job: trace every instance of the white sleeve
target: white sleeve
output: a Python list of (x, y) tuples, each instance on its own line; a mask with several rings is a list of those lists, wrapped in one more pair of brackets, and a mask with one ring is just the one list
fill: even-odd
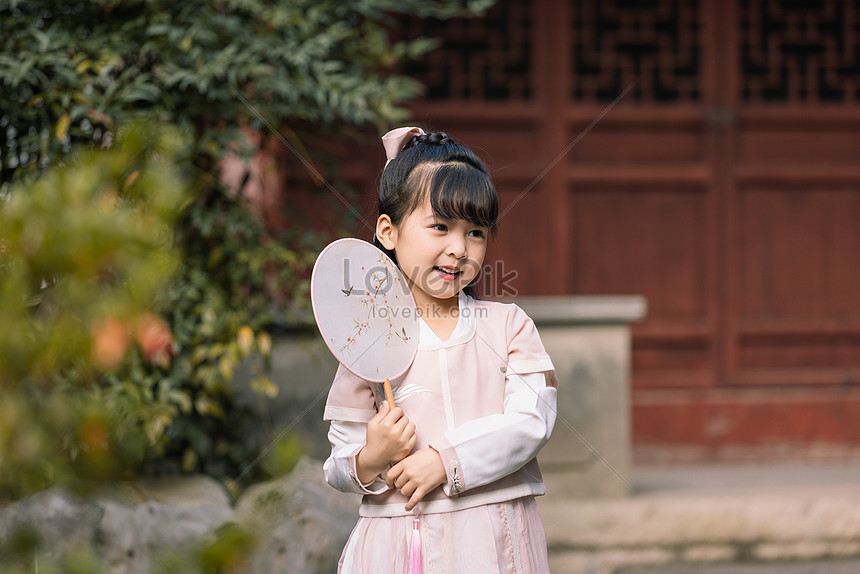
[(379, 475), (369, 484), (359, 483), (356, 465), (356, 456), (366, 443), (366, 423), (352, 422), (333, 420), (330, 424), (330, 429), (328, 435), (332, 448), (331, 454), (323, 465), (324, 476), (328, 484), (340, 491), (345, 492), (363, 494), (379, 494), (390, 489)]
[(549, 371), (523, 374), (512, 373), (507, 376), (503, 414), (491, 415), (467, 422), (448, 432), (429, 445), (440, 453), (448, 478), (443, 490), (449, 496), (493, 482), (517, 470), (536, 456), (549, 439), (556, 419), (556, 406), (557, 390), (551, 383), (554, 379)]

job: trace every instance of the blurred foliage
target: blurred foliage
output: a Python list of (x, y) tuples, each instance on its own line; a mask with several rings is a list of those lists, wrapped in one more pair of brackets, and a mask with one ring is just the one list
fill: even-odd
[[(141, 413), (125, 418), (121, 411), (129, 401), (121, 386), (104, 384), (104, 374), (119, 366), (127, 354), (160, 361), (170, 341), (159, 340), (147, 326), (161, 322), (147, 309), (176, 271), (178, 259), (173, 245), (171, 226), (187, 196), (181, 175), (174, 162), (183, 145), (177, 134), (133, 127), (108, 151), (90, 151), (68, 158), (68, 164), (53, 169), (31, 182), (14, 184), (7, 199), (0, 203), (0, 318), (0, 390), (0, 490), (5, 496), (26, 494), (55, 482), (115, 475), (142, 458), (145, 441), (128, 422), (140, 419)], [(168, 404), (168, 394), (149, 404)], [(115, 431), (126, 428), (132, 431), (119, 434)]]
[[(220, 0), (76, 0), (12, 0), (0, 8), (0, 87), (3, 103), (0, 140), (0, 182), (10, 181), (13, 172), (41, 168), (76, 142), (107, 144), (115, 128), (133, 117), (144, 117), (148, 123), (171, 122), (192, 134), (195, 160), (206, 171), (213, 167), (205, 158), (217, 158), (246, 140), (241, 128), (265, 132), (264, 120), (279, 129), (298, 122), (320, 128), (342, 125), (376, 124), (381, 127), (406, 119), (406, 112), (398, 105), (422, 89), (414, 79), (389, 73), (397, 61), (418, 56), (434, 45), (428, 39), (392, 44), (388, 37), (396, 13), (443, 17), (465, 13), (459, 2), (418, 0)], [(466, 8), (487, 6), (484, 2), (465, 2)]]
[[(251, 559), (258, 546), (254, 528), (230, 521), (224, 524), (196, 543), (169, 549), (159, 549), (144, 559), (150, 562), (150, 571), (156, 574), (242, 574), (251, 571)], [(48, 547), (41, 533), (36, 528), (21, 528), (6, 540), (0, 541), (0, 566), (5, 574), (97, 574), (111, 570), (104, 568), (104, 561), (93, 548), (89, 547), (85, 542), (73, 541), (61, 549)], [(141, 566), (132, 566), (127, 570), (141, 572)]]
[[(287, 317), (307, 302), (307, 272), (324, 238), (301, 228), (273, 234), (252, 215), (240, 190), (225, 190), (218, 169), (227, 154), (248, 160), (274, 140), (284, 138), (301, 157), (295, 166), (314, 165), (334, 182), (325, 153), (305, 143), (311, 138), (347, 138), (370, 126), (381, 131), (407, 118), (401, 104), (420, 93), (420, 84), (393, 72), (399, 61), (418, 57), (435, 45), (431, 39), (390, 42), (401, 15), (442, 18), (481, 12), (492, 3), (486, 0), (271, 0), (76, 0), (8, 0), (0, 4), (0, 393), (0, 504), (56, 483), (74, 487), (100, 480), (151, 474), (205, 472), (229, 482), (250, 468), (246, 481), (288, 472), (302, 452), (299, 439), (289, 434), (269, 449), (248, 439), (261, 422), (239, 407), (227, 387), (240, 363), (261, 364), (250, 385), (262, 402), (273, 398), (279, 387), (267, 377), (273, 312)], [(77, 548), (49, 561), (37, 532), (22, 532), (0, 548), (5, 572), (98, 573), (102, 564), (92, 548)], [(159, 571), (243, 572), (255, 541), (237, 525), (226, 525), (192, 555), (163, 556)], [(306, 180), (321, 185), (315, 173)]]
[[(97, 574), (104, 571), (95, 550), (84, 545), (72, 545), (56, 557), (39, 553), (39, 533), (31, 531), (29, 540), (17, 540), (17, 547), (1, 549), (4, 551), (2, 564), (4, 574), (32, 574), (36, 571), (40, 574)], [(187, 558), (184, 563), (188, 563)]]
[[(60, 479), (203, 471), (226, 480), (245, 471), (262, 448), (248, 440), (248, 425), (261, 424), (239, 408), (226, 388), (238, 364), (252, 355), (268, 360), (272, 309), (282, 313), (307, 302), (307, 273), (322, 238), (299, 230), (277, 237), (250, 214), (241, 195), (223, 189), (217, 167), (227, 154), (249, 159), (273, 138), (284, 138), (312, 165), (319, 161), (302, 143), (305, 133), (345, 136), (366, 125), (384, 129), (406, 117), (402, 104), (420, 92), (418, 82), (391, 72), (398, 62), (419, 56), (435, 45), (428, 38), (392, 43), (389, 38), (401, 14), (443, 18), (480, 12), (492, 2), (405, 0), (186, 0), (12, 0), (0, 4), (0, 376), (0, 496), (21, 496)], [(286, 469), (300, 448), (289, 441), (247, 477), (253, 479)], [(260, 398), (271, 398), (279, 389), (262, 369), (251, 385)]]

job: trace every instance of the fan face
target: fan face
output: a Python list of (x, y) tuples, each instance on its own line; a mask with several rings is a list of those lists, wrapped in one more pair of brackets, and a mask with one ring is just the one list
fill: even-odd
[(414, 300), (405, 277), (395, 263), (374, 245), (358, 239), (348, 238), (334, 241), (320, 253), (314, 266), (311, 283), (311, 295), (314, 314), (321, 333), (327, 345), (337, 359), (349, 370), (363, 379), (376, 382), (399, 377), (410, 367), (417, 350), (419, 326)]

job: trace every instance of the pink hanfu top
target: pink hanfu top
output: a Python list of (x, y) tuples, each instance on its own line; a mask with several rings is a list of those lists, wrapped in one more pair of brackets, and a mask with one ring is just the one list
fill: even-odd
[[(402, 376), (391, 381), (395, 402), (417, 426), (417, 450), (429, 446), (438, 451), (446, 468), (447, 482), (425, 496), (418, 509), (425, 514), (453, 511), (546, 493), (535, 456), (549, 439), (556, 417), (556, 380), (553, 364), (546, 352), (532, 320), (517, 305), (475, 300), (461, 292), (459, 298), (459, 319), (455, 331), (447, 341), (441, 341), (422, 320), (418, 350), (411, 368)], [(376, 383), (364, 381), (340, 365), (328, 396), (323, 419), (331, 421), (332, 454), (323, 466), (327, 481), (340, 491), (364, 493), (359, 515), (367, 517), (399, 516), (411, 514), (404, 509), (407, 498), (386, 486), (382, 476), (365, 485), (358, 482), (354, 458), (365, 443), (364, 425), (374, 416), (382, 398), (375, 394)]]

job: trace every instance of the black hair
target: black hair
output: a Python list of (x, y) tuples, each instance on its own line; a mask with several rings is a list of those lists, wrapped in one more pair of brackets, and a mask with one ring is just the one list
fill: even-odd
[[(383, 214), (388, 215), (394, 225), (398, 225), (422, 203), (428, 195), (433, 212), (440, 218), (464, 220), (487, 229), (491, 234), (496, 231), (499, 208), (499, 197), (485, 164), (468, 148), (456, 142), (443, 132), (414, 135), (408, 139), (399, 153), (383, 170), (380, 182), (377, 218)], [(397, 263), (395, 252), (384, 248), (374, 234), (374, 244), (383, 251)], [(471, 296), (476, 297), (474, 284), (479, 280), (480, 274), (463, 290)]]

